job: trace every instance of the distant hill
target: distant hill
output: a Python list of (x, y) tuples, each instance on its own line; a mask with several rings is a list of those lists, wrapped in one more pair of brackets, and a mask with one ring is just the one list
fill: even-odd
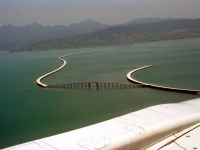
[[(103, 28), (100, 23), (95, 23), (96, 26), (99, 25), (98, 29), (89, 33), (83, 34), (83, 32), (89, 31), (90, 25), (95, 22), (91, 20), (84, 22), (77, 24), (72, 24), (70, 28), (74, 30), (76, 29), (85, 30), (76, 33), (75, 35), (59, 36), (63, 34), (59, 32), (64, 28), (63, 26), (47, 27), (45, 28), (54, 28), (54, 36), (50, 36), (53, 32), (48, 32), (42, 35), (46, 35), (51, 34), (47, 37), (52, 37), (48, 39), (42, 40), (41, 34), (31, 33), (30, 35), (34, 36), (34, 37), (38, 36), (38, 42), (30, 43), (26, 42), (26, 43), (22, 45), (16, 44), (10, 44), (12, 47), (1, 46), (3, 50), (18, 51), (24, 51), (53, 50), (80, 47), (96, 46), (117, 44), (139, 42), (156, 41), (172, 39), (192, 38), (196, 37), (200, 37), (200, 19), (182, 19), (174, 20), (169, 19), (169, 21), (158, 21), (158, 18), (153, 19), (156, 22), (145, 23), (141, 23), (129, 24), (129, 23), (122, 25), (108, 27), (105, 24), (104, 29), (99, 29), (101, 27)], [(36, 30), (41, 30), (39, 29), (44, 27), (35, 23), (34, 24), (25, 26), (23, 28), (31, 26)], [(12, 28), (21, 28), (19, 27), (13, 27), (11, 24)], [(148, 21), (152, 20), (152, 18)], [(79, 27), (80, 24), (82, 25)]]
[(96, 30), (103, 29), (104, 29), (110, 26), (109, 25), (105, 25), (98, 22), (96, 22), (92, 20), (88, 20), (86, 21), (74, 24), (69, 25), (71, 26), (66, 26), (58, 25), (53, 27), (47, 26), (43, 26), (35, 22), (33, 24), (29, 24), (21, 27), (16, 27), (11, 24), (0, 27), (0, 49), (12, 49), (12, 48), (17, 46), (21, 46), (25, 44), (29, 44), (45, 40), (61, 38), (68, 37), (79, 34), (84, 34), (92, 32)]
[(131, 21), (124, 24), (122, 25), (134, 24), (149, 23), (157, 22), (164, 21), (178, 20), (182, 20), (179, 18), (169, 18), (171, 17), (165, 18), (154, 17), (152, 18), (138, 18), (134, 19)]
[(185, 20), (180, 20), (164, 21), (152, 23), (134, 24), (129, 24), (129, 25), (109, 27), (109, 28), (96, 31), (93, 32), (88, 34), (76, 35), (71, 37), (59, 39), (55, 39), (43, 41), (35, 44), (31, 44), (24, 46), (19, 49), (13, 49), (13, 51), (22, 50), (52, 50), (69, 48), (76, 47), (83, 47), (103, 45), (107, 45), (127, 43), (138, 42), (156, 41), (172, 39), (178, 39), (187, 38), (200, 37), (200, 19), (183, 19)]

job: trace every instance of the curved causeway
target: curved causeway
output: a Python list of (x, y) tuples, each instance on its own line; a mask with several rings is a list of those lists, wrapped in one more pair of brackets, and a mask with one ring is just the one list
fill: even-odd
[(52, 71), (44, 75), (43, 75), (36, 80), (37, 85), (38, 85), (44, 88), (48, 87), (48, 85), (41, 82), (41, 80), (50, 75), (60, 70), (66, 65), (66, 61), (63, 59), (61, 58), (66, 57), (77, 55), (88, 53), (96, 52), (100, 51), (109, 50), (113, 50), (115, 47), (112, 48), (111, 48), (96, 50), (90, 51), (82, 52), (71, 54), (66, 55), (62, 56), (59, 57), (59, 60), (63, 61), (63, 62), (62, 66), (61, 66), (55, 70)]
[(200, 96), (200, 90), (198, 90), (184, 89), (178, 88), (168, 87), (156, 85), (142, 82), (132, 78), (131, 75), (132, 74), (140, 70), (152, 67), (154, 66), (151, 65), (147, 66), (141, 67), (131, 71), (127, 74), (127, 79), (131, 82), (140, 84), (144, 86), (147, 86), (153, 88), (165, 90), (171, 91), (182, 92), (186, 93), (199, 94)]

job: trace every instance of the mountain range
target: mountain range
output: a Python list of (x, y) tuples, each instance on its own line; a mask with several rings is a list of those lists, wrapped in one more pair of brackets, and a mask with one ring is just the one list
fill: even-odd
[(135, 24), (150, 23), (164, 21), (179, 20), (181, 20), (181, 18), (169, 18), (171, 17), (163, 18), (156, 17), (152, 18), (138, 18), (134, 19), (131, 21), (121, 25)]
[(60, 49), (76, 47), (81, 47), (103, 45), (118, 44), (125, 43), (149, 41), (184, 38), (193, 37), (199, 37), (200, 29), (200, 19), (191, 19), (155, 18), (141, 18), (139, 19), (135, 19), (127, 23), (113, 26), (101, 24), (92, 20), (89, 20), (68, 26), (63, 26), (59, 25), (53, 27), (40, 25), (34, 22), (34, 23), (30, 25), (26, 25), (22, 27), (16, 27), (12, 25), (5, 25), (0, 28), (0, 50), (18, 51), (41, 50)]
[(105, 25), (98, 22), (96, 22), (92, 20), (88, 20), (83, 22), (72, 24), (69, 26), (58, 25), (53, 27), (47, 26), (43, 26), (35, 22), (34, 23), (23, 26), (18, 27), (14, 26), (11, 24), (0, 27), (0, 50), (4, 47), (8, 49), (17, 46), (21, 46), (25, 44), (29, 44), (34, 43), (45, 40), (52, 39), (62, 38), (71, 36), (79, 34), (82, 34), (89, 33), (96, 30), (103, 29), (104, 29), (110, 26), (109, 25)]

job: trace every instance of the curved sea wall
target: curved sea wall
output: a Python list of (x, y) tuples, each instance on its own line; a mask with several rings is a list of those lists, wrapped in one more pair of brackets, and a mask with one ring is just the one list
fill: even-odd
[(50, 72), (40, 77), (36, 80), (36, 83), (40, 86), (44, 88), (48, 86), (48, 85), (45, 84), (41, 82), (42, 79), (60, 70), (66, 65), (66, 61), (63, 59), (61, 58), (63, 57), (59, 57), (59, 60), (63, 61), (63, 65), (57, 69), (52, 71), (53, 72)]
[(127, 79), (131, 82), (143, 85), (144, 86), (145, 86), (158, 89), (172, 91), (179, 92), (190, 93), (195, 94), (199, 94), (200, 96), (200, 90), (196, 90), (186, 89), (177, 88), (162, 86), (151, 84), (143, 82), (137, 80), (132, 78), (131, 75), (136, 72), (141, 70), (144, 69), (148, 68), (153, 67), (153, 65), (149, 65), (147, 66), (141, 67), (131, 71), (127, 74)]
[(50, 75), (60, 70), (66, 65), (66, 61), (63, 59), (61, 58), (66, 57), (77, 55), (88, 53), (97, 52), (107, 50), (113, 50), (115, 47), (112, 48), (111, 48), (96, 50), (90, 51), (82, 52), (71, 54), (66, 55), (62, 56), (59, 57), (59, 60), (63, 61), (62, 67), (61, 65), (59, 68), (58, 68), (44, 75), (43, 75), (36, 80), (37, 85), (38, 85), (44, 88), (48, 87), (48, 85), (41, 82), (41, 80)]

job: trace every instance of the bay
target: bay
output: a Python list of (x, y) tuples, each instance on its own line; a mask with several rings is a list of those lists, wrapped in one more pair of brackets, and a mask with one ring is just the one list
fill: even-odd
[[(36, 85), (36, 78), (61, 66), (62, 62), (58, 60), (58, 56), (79, 52), (109, 48), (108, 45), (103, 47), (60, 50), (56, 51), (29, 52), (9, 53), (0, 53), (0, 148), (4, 148), (10, 146), (53, 135), (65, 132), (103, 121), (153, 105), (168, 103), (174, 103), (200, 97), (197, 95), (165, 91), (147, 88), (125, 89), (88, 89), (68, 89), (50, 88), (44, 89)], [(97, 81), (110, 82), (128, 82), (125, 75), (130, 71), (136, 68), (148, 65), (153, 65), (154, 67), (136, 73), (132, 76), (141, 81), (156, 84), (183, 88), (200, 89), (200, 39), (186, 39), (182, 40), (133, 44), (117, 45), (114, 50), (110, 50), (66, 57), (67, 65), (60, 71), (41, 81), (47, 84), (69, 83), (78, 82)]]

